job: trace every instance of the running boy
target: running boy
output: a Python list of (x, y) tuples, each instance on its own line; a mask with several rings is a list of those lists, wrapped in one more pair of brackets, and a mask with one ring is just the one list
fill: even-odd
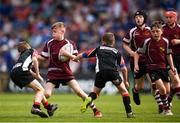
[(151, 32), (152, 38), (146, 39), (142, 47), (140, 48), (138, 48), (136, 55), (135, 53), (134, 62), (134, 72), (137, 73), (139, 72), (139, 67), (138, 63), (139, 57), (141, 54), (145, 54), (146, 56), (146, 62), (148, 73), (150, 77), (152, 82), (156, 84), (156, 86), (159, 91), (161, 100), (162, 100), (163, 104), (163, 110), (162, 114), (167, 115), (173, 115), (173, 113), (171, 111), (167, 100), (168, 94), (170, 91), (170, 85), (168, 76), (168, 72), (166, 66), (166, 60), (167, 60), (169, 64), (172, 71), (176, 74), (175, 72), (176, 72), (174, 67), (171, 54), (171, 50), (169, 48), (169, 42), (166, 38), (162, 37), (162, 33), (163, 33), (162, 29), (162, 25), (159, 21), (155, 22), (151, 25)]
[[(123, 102), (125, 107), (126, 113), (128, 118), (132, 118), (134, 117), (134, 113), (133, 115), (130, 102), (130, 97), (128, 92), (125, 86), (125, 84), (128, 85), (127, 69), (126, 68), (123, 58), (118, 50), (114, 48), (115, 40), (114, 34), (110, 32), (108, 32), (104, 34), (102, 38), (102, 45), (92, 50), (79, 54), (74, 60), (78, 60), (82, 58), (96, 57), (96, 74), (95, 83), (93, 89), (93, 91), (89, 94), (88, 98), (84, 102), (81, 107), (81, 111), (84, 112), (85, 112), (90, 102), (91, 102), (96, 99), (99, 95), (102, 89), (104, 88), (107, 81), (111, 81), (117, 88), (121, 94), (123, 98)], [(118, 71), (118, 67), (121, 67), (124, 79), (124, 82), (122, 82), (122, 80), (120, 76)]]
[[(59, 60), (59, 56), (66, 56), (70, 58), (71, 59), (75, 58), (75, 54), (79, 53), (78, 52), (76, 48), (75, 43), (65, 38), (66, 27), (64, 23), (62, 22), (57, 22), (53, 24), (51, 29), (52, 33), (52, 39), (48, 41), (45, 45), (43, 50), (41, 56), (39, 56), (39, 60), (43, 60), (41, 61), (48, 60), (49, 57), (50, 62), (49, 62), (47, 78), (48, 79), (45, 86), (46, 86), (46, 90), (45, 95), (47, 98), (51, 96), (54, 89), (55, 88), (59, 88), (60, 85), (68, 85), (76, 94), (77, 95), (84, 100), (89, 96), (80, 88), (80, 87), (73, 74), (69, 65), (69, 60), (67, 61), (61, 62), (63, 61)], [(71, 44), (73, 45), (73, 55), (67, 52), (61, 48), (67, 44)], [(101, 113), (96, 107), (93, 103), (91, 103), (91, 107), (93, 111), (95, 117), (101, 117), (102, 115)]]
[[(26, 87), (32, 88), (35, 92), (34, 104), (33, 105), (31, 111), (32, 114), (38, 115), (43, 118), (47, 118), (48, 116), (46, 113), (42, 112), (40, 108), (40, 104), (43, 103), (44, 107), (46, 108), (49, 115), (49, 116), (53, 116), (52, 115), (57, 108), (56, 105), (50, 105), (44, 95), (44, 89), (40, 83), (39, 84), (38, 80), (42, 82), (43, 80), (39, 72), (39, 65), (37, 59), (37, 54), (35, 50), (31, 48), (29, 44), (27, 42), (23, 41), (24, 42), (20, 42), (17, 46), (18, 51), (20, 52), (20, 56), (18, 60), (11, 70), (10, 76), (12, 80), (17, 86), (21, 88)], [(34, 68), (34, 72), (30, 69), (33, 67)]]

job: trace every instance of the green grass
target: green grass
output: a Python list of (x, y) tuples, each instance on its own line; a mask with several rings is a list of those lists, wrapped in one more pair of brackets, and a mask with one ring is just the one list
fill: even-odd
[(150, 95), (142, 95), (141, 97), (142, 103), (140, 106), (136, 106), (132, 100), (132, 105), (134, 113), (135, 111), (136, 118), (130, 119), (126, 118), (125, 110), (122, 101), (121, 97), (118, 95), (103, 95), (98, 98), (95, 102), (97, 106), (102, 110), (103, 116), (102, 118), (94, 118), (91, 109), (88, 109), (86, 113), (82, 114), (79, 109), (82, 102), (81, 99), (76, 96), (72, 94), (61, 94), (57, 93), (53, 95), (49, 101), (53, 103), (57, 103), (59, 106), (59, 108), (53, 117), (45, 119), (43, 119), (37, 116), (31, 115), (30, 111), (33, 101), (34, 94), (20, 93), (0, 93), (0, 122), (180, 122), (180, 101), (179, 101), (176, 96), (173, 101), (173, 108), (172, 110), (174, 114), (173, 116), (164, 116), (157, 113), (157, 106), (152, 96)]

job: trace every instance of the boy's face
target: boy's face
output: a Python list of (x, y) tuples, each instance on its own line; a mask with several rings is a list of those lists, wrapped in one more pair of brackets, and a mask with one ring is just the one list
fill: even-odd
[(52, 30), (52, 35), (53, 39), (60, 40), (58, 39), (62, 36), (64, 36), (66, 28), (65, 30), (65, 27), (54, 27)]
[(173, 25), (176, 21), (176, 18), (173, 16), (167, 15), (166, 18), (166, 22), (169, 26)]
[(163, 32), (161, 28), (153, 27), (151, 30), (151, 34), (153, 39), (157, 41), (160, 40), (161, 36)]
[(141, 15), (136, 15), (135, 18), (135, 22), (137, 26), (142, 26), (144, 22), (144, 17)]

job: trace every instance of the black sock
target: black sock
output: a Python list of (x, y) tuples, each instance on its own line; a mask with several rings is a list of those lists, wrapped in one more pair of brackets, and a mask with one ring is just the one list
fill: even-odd
[(33, 107), (36, 108), (40, 109), (40, 105), (33, 104)]
[(128, 96), (123, 96), (123, 102), (125, 107), (126, 113), (128, 113), (132, 112), (131, 106), (130, 103), (130, 97)]
[(51, 108), (52, 108), (50, 104), (46, 105), (48, 106), (44, 106), (47, 110), (51, 110)]
[(97, 98), (97, 94), (93, 92), (91, 92), (88, 96), (92, 98), (92, 101), (96, 99)]

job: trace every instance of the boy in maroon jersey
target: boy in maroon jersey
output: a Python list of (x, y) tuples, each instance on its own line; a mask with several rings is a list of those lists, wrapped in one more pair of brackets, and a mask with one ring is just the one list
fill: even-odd
[[(51, 96), (54, 88), (59, 88), (60, 84), (65, 85), (67, 85), (72, 88), (75, 93), (84, 100), (89, 96), (81, 89), (74, 76), (70, 68), (69, 64), (69, 60), (64, 62), (60, 61), (59, 59), (59, 55), (63, 55), (68, 57), (71, 59), (75, 58), (75, 55), (73, 55), (61, 49), (64, 45), (68, 44), (72, 44), (73, 46), (73, 54), (77, 54), (78, 53), (75, 45), (73, 42), (65, 38), (66, 27), (65, 26), (63, 22), (57, 22), (52, 25), (52, 35), (53, 39), (49, 40), (45, 45), (41, 55), (39, 58), (39, 59), (44, 60), (46, 60), (48, 57), (50, 61), (48, 68), (48, 73), (47, 77), (48, 79), (45, 87), (46, 91), (46, 93), (45, 95), (47, 98)], [(92, 102), (90, 105), (91, 109), (92, 108), (95, 117), (102, 117), (102, 114), (96, 107)]]
[(168, 94), (170, 90), (170, 85), (168, 76), (168, 72), (166, 66), (166, 62), (167, 60), (169, 64), (172, 72), (174, 73), (172, 74), (176, 74), (176, 71), (174, 67), (171, 54), (171, 50), (169, 48), (169, 41), (165, 38), (162, 37), (162, 32), (163, 34), (162, 28), (162, 24), (159, 22), (154, 22), (151, 27), (151, 32), (152, 38), (146, 39), (144, 43), (141, 48), (138, 48), (136, 55), (135, 53), (134, 62), (134, 72), (138, 73), (139, 69), (138, 61), (141, 54), (145, 54), (146, 56), (147, 69), (150, 77), (153, 83), (154, 82), (155, 83), (158, 90), (159, 90), (161, 99), (163, 103), (163, 110), (162, 114), (167, 115), (173, 115), (173, 114), (170, 109), (167, 98)]
[(178, 24), (177, 23), (177, 12), (174, 10), (172, 9), (165, 11), (166, 23), (163, 28), (164, 32), (163, 30), (163, 36), (167, 38), (170, 42), (170, 45), (172, 49), (172, 55), (174, 64), (177, 70), (177, 73), (179, 74), (174, 75), (172, 71), (169, 71), (169, 74), (172, 82), (171, 85), (171, 89), (170, 94), (168, 98), (169, 103), (171, 103), (173, 97), (176, 93), (176, 95), (180, 100), (180, 78), (179, 80), (180, 74), (180, 25)]
[[(146, 22), (147, 16), (145, 12), (141, 10), (138, 10), (134, 15), (134, 17), (136, 25), (134, 28), (130, 29), (128, 33), (126, 35), (123, 40), (123, 47), (125, 50), (130, 56), (131, 57), (130, 62), (131, 71), (134, 72), (134, 55), (136, 51), (144, 42), (144, 40), (150, 37), (150, 27), (146, 26)], [(145, 60), (145, 56), (141, 55), (139, 61), (139, 65), (140, 69), (138, 73), (133, 73), (134, 75), (134, 79), (135, 83), (134, 84), (134, 88), (132, 89), (133, 97), (134, 102), (138, 105), (140, 105), (139, 91), (143, 88), (145, 76), (147, 72), (146, 71)]]

